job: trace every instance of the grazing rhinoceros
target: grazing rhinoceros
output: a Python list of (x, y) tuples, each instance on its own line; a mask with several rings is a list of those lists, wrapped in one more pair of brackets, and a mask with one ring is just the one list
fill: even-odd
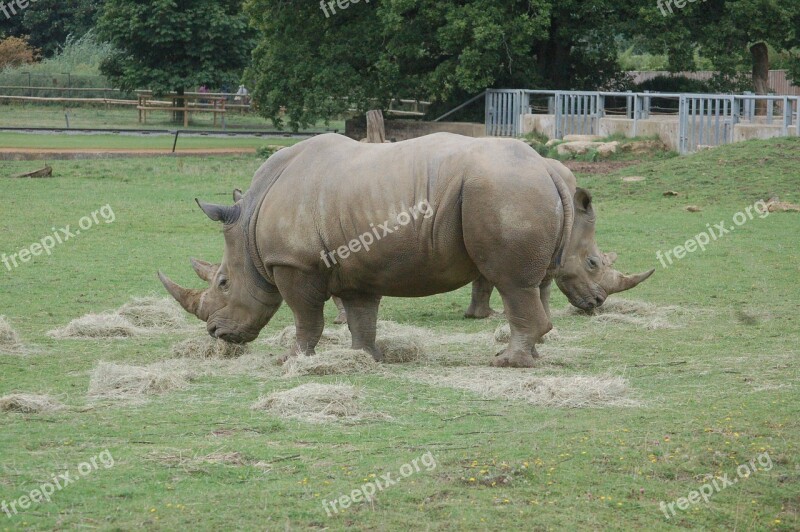
[(555, 278), (572, 302), (585, 309), (601, 304), (608, 293), (640, 282), (653, 272), (626, 278), (603, 263), (594, 241), (594, 213), (589, 192), (577, 188), (573, 199), (562, 178), (528, 145), (512, 139), (477, 139), (442, 133), (392, 144), (366, 144), (335, 134), (320, 135), (274, 154), (257, 171), (249, 189), (232, 207), (197, 202), (211, 220), (223, 222), (225, 249), (220, 267), (194, 261), (195, 269), (211, 286), (204, 291), (181, 288), (159, 272), (160, 279), (172, 296), (189, 312), (206, 322), (210, 336), (237, 343), (253, 341), (285, 300), (294, 314), (297, 341), (288, 355), (313, 354), (324, 327), (323, 305), (332, 294), (341, 298), (346, 309), (353, 348), (367, 350), (377, 361), (383, 358), (374, 341), (381, 296), (418, 297), (454, 290), (482, 276), (499, 288), (512, 332), (508, 346), (491, 361), (494, 366), (531, 367), (537, 354), (535, 344), (552, 326), (540, 298), (540, 286), (545, 278)]

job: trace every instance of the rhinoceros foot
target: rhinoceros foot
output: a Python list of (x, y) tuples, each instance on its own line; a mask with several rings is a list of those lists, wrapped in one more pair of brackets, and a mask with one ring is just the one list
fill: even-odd
[(464, 318), (475, 319), (483, 319), (497, 316), (501, 314), (494, 310), (490, 307), (481, 307), (475, 308), (471, 306), (465, 311)]
[(530, 368), (535, 366), (535, 358), (529, 353), (522, 352), (518, 350), (511, 351), (507, 349), (496, 354), (494, 359), (491, 362), (491, 366), (496, 367)]

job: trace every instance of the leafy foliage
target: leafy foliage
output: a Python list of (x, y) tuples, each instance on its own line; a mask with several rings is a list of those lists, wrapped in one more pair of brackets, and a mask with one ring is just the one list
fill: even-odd
[(18, 37), (9, 37), (0, 41), (0, 71), (7, 67), (17, 67), (34, 62), (38, 58), (39, 51), (29, 44), (27, 37), (20, 38)]
[(98, 22), (98, 35), (114, 45), (115, 50), (101, 65), (101, 70), (115, 85), (124, 90), (133, 90), (146, 87), (158, 94), (206, 84), (213, 86), (235, 83), (246, 65), (252, 44), (246, 20), (241, 10), (241, 0), (157, 0), (147, 3), (136, 0), (108, 0)]
[(8, 35), (17, 36), (27, 35), (32, 45), (41, 49), (44, 57), (51, 57), (57, 53), (61, 44), (65, 42), (68, 36), (80, 37), (92, 29), (95, 23), (98, 12), (105, 0), (36, 0), (35, 5), (33, 2), (16, 16), (7, 21), (8, 26), (6, 30)]

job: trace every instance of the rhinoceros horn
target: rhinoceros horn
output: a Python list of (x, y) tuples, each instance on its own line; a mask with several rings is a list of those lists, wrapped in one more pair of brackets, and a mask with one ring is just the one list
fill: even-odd
[(196, 202), (206, 215), (213, 221), (221, 221), (225, 224), (231, 224), (236, 222), (240, 215), (241, 210), (238, 204), (231, 206), (212, 204), (205, 203), (196, 198)]
[(608, 295), (624, 291), (633, 288), (651, 276), (656, 270), (652, 269), (648, 271), (633, 275), (627, 276), (615, 270), (611, 270), (611, 273), (608, 275), (599, 283)]
[(193, 268), (199, 277), (205, 281), (210, 283), (216, 274), (216, 273), (220, 265), (215, 265), (199, 259), (191, 258), (190, 260)]
[(159, 270), (158, 275), (160, 280), (166, 289), (181, 306), (188, 312), (194, 315), (205, 322), (208, 318), (202, 310), (202, 301), (203, 291), (183, 288), (172, 281)]

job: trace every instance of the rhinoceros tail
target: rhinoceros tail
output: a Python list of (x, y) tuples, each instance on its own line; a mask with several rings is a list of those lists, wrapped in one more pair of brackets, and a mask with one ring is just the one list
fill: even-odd
[(565, 251), (569, 244), (572, 231), (574, 216), (574, 208), (572, 198), (570, 191), (560, 176), (557, 172), (550, 171), (549, 174), (555, 185), (560, 197), (563, 208), (563, 225), (560, 240), (553, 258), (553, 264), (558, 268), (562, 267)]

